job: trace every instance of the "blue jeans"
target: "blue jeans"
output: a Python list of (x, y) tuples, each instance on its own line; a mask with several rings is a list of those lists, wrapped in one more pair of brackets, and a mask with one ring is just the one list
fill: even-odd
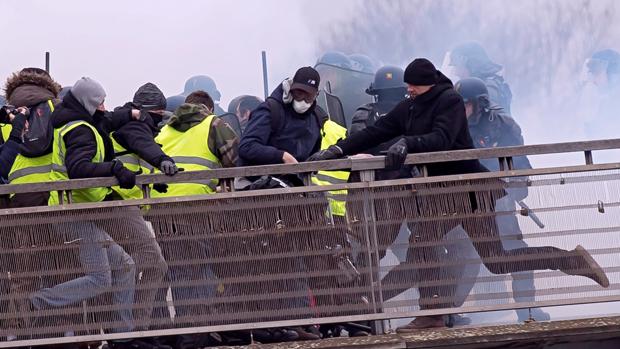
[(30, 299), (34, 308), (38, 310), (73, 305), (87, 299), (93, 298), (109, 291), (112, 286), (116, 289), (112, 292), (113, 305), (121, 306), (117, 313), (122, 326), (115, 328), (113, 332), (126, 332), (134, 329), (132, 312), (136, 278), (134, 261), (109, 235), (92, 222), (73, 222), (60, 224), (58, 228), (66, 237), (68, 241), (76, 241), (79, 245), (79, 260), (85, 275), (49, 288), (42, 289), (31, 294)]

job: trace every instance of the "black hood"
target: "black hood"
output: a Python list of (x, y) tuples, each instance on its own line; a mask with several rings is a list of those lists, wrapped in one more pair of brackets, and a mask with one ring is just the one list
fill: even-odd
[(449, 78), (439, 71), (437, 71), (437, 83), (427, 92), (415, 98), (413, 101), (414, 104), (425, 104), (430, 102), (434, 100), (438, 97), (445, 91), (449, 89), (453, 88), (453, 84)]

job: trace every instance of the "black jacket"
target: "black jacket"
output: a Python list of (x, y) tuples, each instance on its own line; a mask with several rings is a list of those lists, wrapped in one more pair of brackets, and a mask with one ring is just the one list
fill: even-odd
[(131, 120), (131, 111), (126, 109), (112, 113), (97, 112), (92, 117), (84, 108), (69, 91), (52, 115), (52, 125), (55, 129), (63, 126), (72, 121), (80, 120), (85, 121), (94, 126), (102, 137), (105, 149), (105, 161), (101, 163), (93, 163), (91, 159), (95, 156), (97, 149), (96, 139), (90, 128), (80, 125), (64, 135), (64, 139), (66, 147), (65, 162), (69, 178), (87, 178), (112, 176), (113, 163), (111, 161), (114, 157), (113, 145), (108, 134)]
[[(401, 136), (405, 138), (407, 142), (409, 153), (417, 153), (469, 149), (474, 149), (468, 128), (463, 100), (453, 88), (451, 81), (438, 71), (438, 83), (426, 93), (415, 98), (406, 100), (400, 103), (386, 115), (378, 120), (375, 124), (337, 143), (346, 156), (355, 154), (376, 146), (395, 137)], [(430, 176), (483, 172), (489, 171), (476, 160), (466, 160), (428, 165), (428, 172)]]
[[(477, 117), (472, 117), (468, 120), (470, 132), (475, 148), (488, 148), (514, 146), (520, 146), (524, 145), (524, 141), (521, 129), (514, 119), (507, 114), (501, 107), (496, 105), (491, 107), (488, 111), (481, 114)], [(513, 164), (515, 169), (531, 169), (532, 167), (527, 157), (522, 156), (513, 158)], [(497, 159), (484, 159), (480, 162), (491, 171), (499, 171), (499, 163)]]
[[(134, 153), (154, 167), (159, 168), (162, 161), (172, 159), (163, 152), (160, 145), (155, 142), (154, 138), (159, 131), (156, 124), (156, 120), (153, 120), (149, 113), (144, 121), (130, 120), (123, 125), (115, 130), (112, 136), (119, 144), (129, 151)], [(115, 110), (123, 112), (124, 108), (132, 109), (132, 105), (129, 103), (124, 106)]]

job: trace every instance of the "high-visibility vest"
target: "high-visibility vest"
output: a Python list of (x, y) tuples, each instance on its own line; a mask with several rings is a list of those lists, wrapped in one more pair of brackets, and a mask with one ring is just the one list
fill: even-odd
[[(8, 178), (9, 184), (18, 184), (29, 183), (46, 182), (50, 180), (50, 176), (52, 160), (52, 152), (38, 157), (27, 157), (21, 154), (18, 154), (11, 168)], [(55, 108), (52, 100), (48, 100), (47, 103), (52, 113)]]
[[(179, 131), (169, 125), (164, 126), (159, 134), (156, 138), (157, 143), (162, 144), (162, 150), (175, 161), (176, 165), (186, 171), (196, 171), (216, 169), (222, 167), (220, 161), (214, 153), (209, 149), (208, 142), (211, 125), (216, 115), (210, 115), (202, 121), (185, 132)], [(198, 180), (190, 182), (168, 184), (167, 193), (160, 193), (154, 190), (151, 191), (152, 197), (163, 197), (197, 195), (211, 194), (216, 192), (218, 182), (217, 178), (212, 180)]]
[[(110, 137), (112, 141), (115, 155), (115, 159), (121, 161), (125, 167), (131, 171), (142, 174), (150, 174), (154, 173), (154, 167), (134, 153), (127, 150), (115, 140), (112, 133)], [(135, 186), (131, 189), (123, 189), (118, 186), (113, 186), (111, 189), (117, 193), (123, 200), (138, 199), (143, 199), (143, 194), (141, 189), (139, 186)]]
[[(91, 160), (94, 163), (100, 163), (104, 162), (105, 146), (102, 138), (94, 126), (85, 121), (77, 120), (68, 123), (59, 128), (54, 129), (54, 138), (52, 156), (52, 170), (50, 174), (50, 180), (55, 181), (68, 180), (69, 178), (65, 164), (66, 148), (64, 137), (66, 134), (78, 127), (83, 126), (88, 127), (93, 133), (95, 137), (97, 148), (96, 152)], [(106, 196), (110, 193), (110, 189), (106, 187), (101, 187), (97, 188), (92, 188), (73, 190), (72, 193), (73, 203), (92, 202), (99, 202), (104, 200)], [(51, 192), (48, 205), (59, 205), (59, 198), (57, 192)], [(66, 193), (64, 202), (67, 202)]]
[[(321, 150), (326, 149), (332, 145), (336, 144), (340, 140), (346, 138), (347, 129), (330, 120), (327, 120), (324, 124), (321, 130), (322, 139), (321, 140)], [(347, 183), (350, 175), (350, 171), (320, 171), (312, 177), (312, 183), (316, 185), (329, 185)], [(347, 190), (336, 190), (327, 192), (327, 196), (332, 215), (344, 217), (346, 214), (346, 200)]]
[(0, 125), (0, 133), (2, 137), (3, 141), (2, 143), (3, 143), (7, 142), (10, 136), (10, 134), (12, 130), (12, 126), (9, 124), (2, 124), (4, 125)]

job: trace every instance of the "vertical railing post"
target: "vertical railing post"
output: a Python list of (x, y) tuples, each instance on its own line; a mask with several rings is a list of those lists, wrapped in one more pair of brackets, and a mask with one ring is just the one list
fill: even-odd
[(584, 152), (586, 165), (591, 165), (593, 164), (593, 160), (592, 151), (588, 150), (587, 150)]
[[(370, 268), (369, 276), (371, 296), (371, 301), (373, 305), (373, 312), (378, 313), (383, 312), (383, 299), (381, 283), (379, 275), (380, 268), (378, 235), (376, 217), (374, 203), (374, 191), (370, 188), (369, 184), (375, 180), (375, 174), (374, 170), (360, 171), (360, 181), (368, 184), (363, 190), (363, 197), (364, 225), (365, 229), (367, 254), (367, 262)], [(384, 334), (383, 320), (377, 320), (371, 322), (371, 329), (374, 334)]]

